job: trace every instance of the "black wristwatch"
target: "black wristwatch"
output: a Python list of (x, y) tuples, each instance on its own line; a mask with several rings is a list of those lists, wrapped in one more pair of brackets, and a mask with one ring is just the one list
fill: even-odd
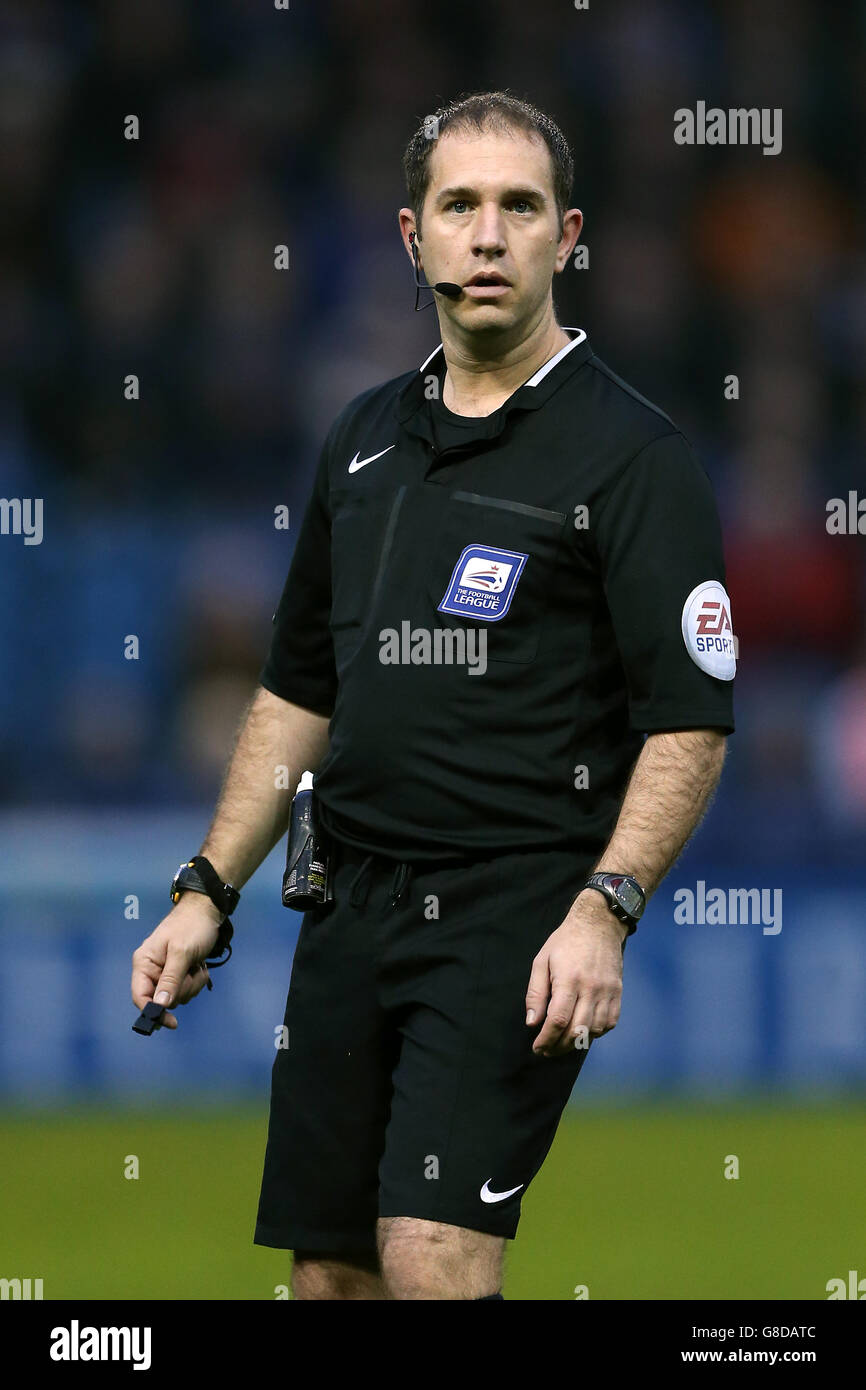
[(208, 859), (202, 856), (195, 856), (191, 860), (182, 862), (172, 880), (170, 894), (172, 900), (176, 905), (184, 891), (193, 891), (207, 895), (220, 912), (224, 913), (224, 919), (220, 925), (216, 946), (216, 955), (221, 956), (227, 949), (228, 953), (223, 959), (206, 960), (205, 964), (211, 967), (225, 964), (232, 954), (231, 942), (233, 927), (228, 915), (234, 911), (240, 900), (240, 893), (230, 884), (222, 881)]
[(604, 895), (613, 914), (628, 926), (627, 935), (631, 935), (635, 930), (646, 905), (646, 896), (638, 883), (632, 876), (606, 872), (598, 872), (590, 876), (582, 888), (592, 888)]

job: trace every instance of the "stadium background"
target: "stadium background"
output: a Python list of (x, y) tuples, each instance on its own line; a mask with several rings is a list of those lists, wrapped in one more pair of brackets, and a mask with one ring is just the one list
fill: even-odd
[[(572, 142), (590, 269), (567, 271), (554, 286), (561, 322), (585, 327), (598, 354), (675, 419), (700, 449), (720, 500), (739, 652), (736, 731), (721, 789), (696, 842), (659, 891), (628, 955), (622, 1023), (593, 1050), (548, 1163), (525, 1202), (523, 1231), (509, 1256), (506, 1297), (564, 1299), (586, 1284), (591, 1298), (823, 1298), (827, 1279), (866, 1269), (864, 1214), (866, 702), (866, 541), (825, 531), (827, 500), (866, 488), (863, 8), (785, 2), (560, 4), (408, 7), (393, 0), (293, 0), (288, 13), (251, 0), (83, 4), (76, 0), (0, 0), (0, 495), (44, 498), (43, 543), (0, 535), (0, 846), (0, 1143), (4, 1181), (0, 1276), (44, 1278), (45, 1297), (270, 1298), (289, 1273), (287, 1256), (250, 1245), (265, 1131), (269, 1074), (298, 920), (279, 906), (280, 847), (245, 890), (233, 960), (171, 1034), (145, 1041), (130, 1032), (129, 954), (166, 910), (169, 874), (201, 841), (237, 717), (259, 668), (320, 442), (334, 414), (355, 392), (421, 362), (438, 341), (433, 310), (413, 315), (411, 271), (397, 236), (402, 145), (441, 98), (503, 86), (549, 110)], [(675, 145), (673, 111), (696, 104), (784, 108), (783, 153)], [(783, 890), (783, 927), (676, 925), (672, 893), (701, 879), (709, 886)], [(141, 401), (122, 396), (127, 373), (141, 377)], [(740, 400), (724, 399), (725, 374), (739, 375)], [(290, 270), (273, 269), (275, 245), (289, 246)], [(141, 118), (140, 140), (122, 138), (127, 115)], [(139, 636), (139, 660), (123, 659), (126, 635)], [(290, 507), (289, 534), (273, 526), (279, 505)], [(728, 1154), (741, 1161), (739, 1180), (722, 1177)], [(127, 1155), (139, 1156), (140, 1178), (123, 1178)]]

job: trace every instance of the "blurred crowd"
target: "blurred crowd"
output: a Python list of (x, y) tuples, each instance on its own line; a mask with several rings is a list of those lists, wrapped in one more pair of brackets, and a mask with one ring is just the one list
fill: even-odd
[[(866, 536), (828, 534), (827, 501), (866, 490), (866, 240), (864, 236), (865, 56), (857, 6), (823, 7), (798, 0), (704, 4), (633, 0), (579, 10), (565, 0), (414, 7), (392, 0), (293, 0), (286, 10), (258, 0), (0, 1), (0, 495), (44, 498), (43, 544), (0, 536), (0, 739), (2, 796), (9, 805), (174, 804), (213, 797), (242, 705), (259, 668), (320, 445), (333, 416), (354, 393), (421, 363), (439, 341), (434, 310), (414, 314), (411, 269), (397, 235), (403, 145), (428, 112), (460, 92), (504, 87), (546, 109), (562, 127), (575, 153), (574, 205), (584, 210), (588, 269), (568, 269), (554, 284), (560, 322), (583, 327), (606, 364), (671, 415), (694, 443), (713, 480), (723, 518), (730, 590), (741, 659), (732, 758), (711, 820), (718, 845), (734, 854), (845, 856), (861, 849), (866, 822)], [(676, 145), (673, 112), (696, 104), (783, 108), (783, 150)], [(277, 507), (289, 508), (289, 531), (274, 526)], [(289, 248), (288, 269), (273, 267), (278, 245)]]

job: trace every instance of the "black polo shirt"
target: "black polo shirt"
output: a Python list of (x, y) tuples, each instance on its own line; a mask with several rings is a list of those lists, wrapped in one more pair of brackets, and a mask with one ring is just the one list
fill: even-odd
[(280, 697), (331, 717), (329, 750), (314, 778), (320, 816), (332, 833), (364, 849), (402, 859), (475, 856), (527, 847), (572, 847), (583, 861), (599, 855), (612, 831), (631, 768), (647, 732), (707, 727), (733, 731), (732, 696), (735, 651), (717, 510), (708, 477), (671, 419), (619, 379), (594, 355), (583, 331), (567, 328), (571, 341), (487, 417), (466, 422), (440, 405), (445, 363), (441, 344), (419, 368), (359, 395), (339, 414), (328, 435), (279, 606), (261, 684)]

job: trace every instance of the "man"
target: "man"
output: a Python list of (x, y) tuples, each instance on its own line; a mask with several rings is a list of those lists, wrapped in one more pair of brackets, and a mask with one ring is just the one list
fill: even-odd
[(568, 207), (573, 171), (567, 144), (549, 117), (503, 93), (486, 93), (444, 107), (412, 138), (404, 158), (411, 204), (398, 213), (404, 247), (435, 289), (442, 343), (420, 368), (363, 393), (343, 410), (328, 435), (280, 604), (270, 652), (235, 748), (213, 823), (201, 851), (217, 886), (212, 893), (188, 892), (135, 955), (134, 1003), (187, 1003), (206, 983), (205, 961), (229, 903), (219, 884), (243, 885), (286, 829), (290, 793), (276, 788), (313, 769), (316, 815), (332, 842), (335, 900), (304, 915), (284, 1019), (290, 1043), (274, 1062), (270, 1126), (255, 1241), (292, 1250), (295, 1298), (500, 1299), (505, 1240), (515, 1238), (522, 1195), (543, 1162), (590, 1044), (618, 1023), (626, 936), (701, 817), (720, 773), (731, 714), (734, 651), (717, 514), (707, 478), (672, 421), (617, 378), (592, 353), (584, 331), (560, 327), (552, 305), (551, 278), (566, 267), (582, 227), (581, 211)]

